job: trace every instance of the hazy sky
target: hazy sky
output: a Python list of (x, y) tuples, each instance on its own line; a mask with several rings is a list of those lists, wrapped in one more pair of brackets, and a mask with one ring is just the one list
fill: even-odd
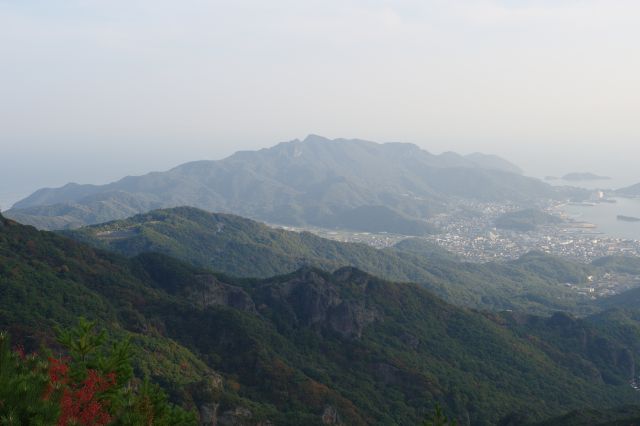
[(99, 183), (125, 175), (167, 168), (187, 160), (221, 158), (239, 149), (254, 149), (315, 133), (331, 137), (353, 137), (382, 141), (398, 140), (415, 143), (430, 151), (487, 152), (503, 155), (536, 176), (583, 170), (618, 175), (640, 182), (640, 169), (635, 167), (640, 149), (640, 2), (636, 0), (467, 0), (210, 0), (0, 0), (0, 205), (5, 206), (39, 186), (57, 186), (69, 181)]

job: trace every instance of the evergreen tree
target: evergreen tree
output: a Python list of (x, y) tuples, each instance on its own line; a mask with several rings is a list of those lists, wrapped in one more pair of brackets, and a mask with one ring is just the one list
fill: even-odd
[(0, 333), (0, 425), (66, 426), (70, 425), (93, 426), (113, 425), (124, 426), (145, 425), (152, 426), (185, 426), (198, 424), (196, 415), (170, 403), (164, 391), (147, 379), (141, 381), (134, 378), (131, 363), (131, 347), (128, 340), (120, 341), (108, 347), (106, 332), (97, 330), (94, 323), (81, 318), (76, 328), (58, 330), (58, 341), (65, 349), (65, 355), (56, 357), (43, 353), (26, 355), (21, 348), (12, 349), (7, 332)]
[(55, 397), (43, 399), (44, 391), (50, 383), (49, 378), (49, 366), (46, 360), (34, 354), (26, 355), (21, 347), (12, 349), (8, 333), (0, 331), (0, 425), (49, 425), (54, 424), (60, 412), (60, 408), (56, 400), (60, 395), (59, 389), (55, 389)]
[(442, 410), (440, 404), (436, 404), (432, 417), (424, 421), (423, 426), (457, 426), (457, 421), (453, 420), (449, 420)]

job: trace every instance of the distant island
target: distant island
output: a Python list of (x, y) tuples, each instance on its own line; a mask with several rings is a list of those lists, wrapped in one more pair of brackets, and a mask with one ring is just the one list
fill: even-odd
[(572, 181), (577, 181), (598, 180), (608, 180), (612, 178), (605, 176), (600, 176), (593, 173), (585, 172), (575, 172), (573, 173), (568, 173), (562, 177), (563, 180)]
[(640, 218), (634, 217), (633, 216), (617, 215), (617, 220), (629, 222), (640, 222)]
[(432, 154), (415, 145), (403, 143), (378, 143), (354, 139), (329, 139), (311, 134), (306, 139), (279, 143), (271, 148), (254, 151), (240, 151), (222, 160), (185, 163), (169, 171), (124, 178), (106, 185), (70, 184), (55, 189), (43, 188), (16, 204), (4, 216), (44, 229), (68, 229), (120, 219), (159, 208), (186, 205), (210, 211), (223, 211), (282, 225), (305, 226), (369, 232), (385, 232), (419, 237), (435, 231), (425, 220), (448, 209), (454, 200), (463, 199), (522, 204), (541, 199), (564, 199), (560, 191), (534, 178), (523, 176), (518, 167), (496, 156), (481, 154), (460, 155), (450, 152)]

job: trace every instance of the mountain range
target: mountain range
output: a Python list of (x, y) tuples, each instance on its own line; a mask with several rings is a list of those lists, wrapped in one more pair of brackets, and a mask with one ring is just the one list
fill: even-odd
[(393, 425), (420, 424), (438, 402), (447, 414), (464, 424), (492, 425), (523, 411), (534, 422), (578, 408), (607, 409), (616, 405), (640, 403), (640, 395), (628, 384), (635, 376), (640, 336), (636, 313), (617, 308), (581, 319), (562, 313), (542, 317), (512, 312), (494, 313), (477, 311), (450, 305), (416, 284), (386, 282), (350, 266), (327, 272), (306, 265), (289, 274), (263, 279), (232, 278), (187, 264), (162, 254), (144, 253), (130, 258), (96, 249), (62, 236), (18, 224), (0, 216), (0, 328), (8, 328), (28, 350), (50, 339), (53, 326), (72, 323), (79, 315), (95, 320), (115, 334), (130, 337), (137, 352), (136, 367), (166, 388), (173, 401), (198, 410), (203, 424), (238, 425), (244, 424), (311, 425)]
[(5, 215), (21, 222), (45, 229), (65, 229), (120, 219), (159, 208), (187, 205), (211, 211), (226, 212), (277, 224), (306, 225), (414, 235), (421, 235), (435, 231), (425, 220), (435, 213), (444, 211), (449, 201), (460, 198), (486, 201), (509, 200), (525, 204), (537, 199), (558, 197), (558, 190), (536, 179), (522, 176), (518, 167), (498, 157), (478, 153), (464, 156), (449, 152), (438, 155), (431, 154), (409, 143), (377, 143), (353, 139), (330, 140), (313, 134), (305, 139), (281, 143), (269, 149), (238, 152), (220, 161), (198, 161), (184, 164), (164, 172), (156, 172), (141, 176), (130, 176), (106, 185), (82, 185), (71, 183), (57, 189), (41, 189), (15, 204)]
[[(188, 207), (152, 211), (126, 219), (62, 232), (66, 235), (99, 248), (111, 250), (127, 256), (133, 256), (148, 252), (158, 252), (180, 259), (198, 267), (203, 267), (235, 276), (264, 278), (275, 275), (289, 273), (303, 266), (311, 266), (330, 271), (346, 266), (353, 266), (377, 276), (394, 281), (419, 283), (451, 303), (475, 308), (497, 310), (513, 309), (521, 311), (544, 313), (564, 310), (580, 313), (590, 312), (593, 308), (589, 299), (565, 287), (565, 282), (586, 283), (588, 276), (595, 274), (602, 268), (568, 261), (541, 253), (531, 253), (514, 262), (478, 264), (464, 262), (434, 244), (419, 238), (406, 239), (392, 247), (379, 250), (363, 244), (337, 242), (319, 237), (308, 232), (296, 232), (273, 228), (251, 220), (233, 215), (211, 213)], [(615, 270), (616, 265), (610, 262), (607, 270)]]
[[(512, 262), (470, 264), (420, 237), (437, 231), (427, 219), (458, 204), (513, 201), (524, 209), (498, 218), (495, 225), (518, 230), (534, 228), (556, 220), (534, 208), (540, 199), (565, 198), (580, 190), (553, 187), (522, 175), (521, 169), (498, 157), (485, 155), (431, 154), (410, 144), (324, 138), (314, 135), (258, 151), (239, 152), (223, 160), (186, 163), (168, 171), (121, 179), (108, 185), (68, 185), (58, 189), (41, 189), (17, 204), (0, 219), (0, 330), (8, 330), (27, 351), (46, 346), (57, 352), (54, 329), (74, 324), (80, 316), (93, 320), (115, 338), (132, 342), (136, 377), (146, 377), (163, 387), (172, 402), (197, 413), (202, 425), (392, 425), (421, 424), (437, 406), (462, 425), (621, 424), (640, 413), (636, 366), (640, 355), (640, 288), (596, 301), (575, 291), (573, 284), (586, 285), (590, 277), (608, 273), (640, 275), (639, 259), (608, 256), (585, 265), (533, 251)], [(308, 232), (296, 232), (260, 222), (406, 235), (398, 244), (382, 249), (324, 239)]]

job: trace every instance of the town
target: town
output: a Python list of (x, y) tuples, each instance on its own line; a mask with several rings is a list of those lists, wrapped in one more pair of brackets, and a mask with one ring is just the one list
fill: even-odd
[(494, 221), (502, 215), (523, 208), (513, 204), (459, 202), (461, 203), (453, 213), (440, 215), (430, 220), (442, 232), (425, 238), (470, 262), (479, 262), (513, 260), (528, 252), (536, 250), (585, 263), (589, 263), (595, 259), (606, 256), (640, 256), (640, 241), (609, 237), (595, 230), (595, 225), (572, 220), (563, 213), (559, 204), (549, 202), (537, 208), (562, 220), (558, 224), (541, 225), (537, 229), (525, 232), (497, 228)]
[[(640, 256), (640, 241), (609, 237), (596, 231), (594, 225), (572, 220), (561, 211), (558, 205), (550, 202), (537, 206), (540, 210), (563, 219), (560, 223), (541, 226), (534, 230), (525, 232), (497, 228), (494, 221), (501, 215), (519, 210), (521, 206), (508, 203), (487, 203), (459, 201), (450, 213), (437, 215), (428, 221), (441, 231), (437, 234), (420, 237), (437, 245), (469, 262), (509, 261), (514, 260), (531, 251), (539, 251), (586, 263), (605, 256)], [(405, 239), (415, 237), (386, 233), (357, 232), (316, 227), (296, 227), (271, 225), (279, 228), (299, 232), (310, 232), (321, 237), (343, 242), (363, 243), (380, 249), (390, 247)]]
[[(310, 232), (321, 237), (338, 241), (366, 244), (379, 249), (388, 248), (407, 238), (420, 238), (433, 243), (465, 261), (479, 263), (512, 261), (531, 251), (538, 251), (587, 264), (596, 259), (608, 256), (640, 256), (640, 241), (609, 237), (596, 231), (594, 225), (573, 220), (563, 213), (559, 204), (550, 202), (537, 206), (537, 208), (562, 220), (555, 224), (540, 226), (533, 230), (525, 232), (497, 228), (495, 224), (496, 219), (504, 214), (520, 210), (523, 207), (513, 204), (460, 201), (449, 213), (435, 216), (428, 221), (442, 231), (437, 234), (420, 237), (414, 237), (385, 233), (358, 232), (312, 227), (299, 228), (278, 226), (280, 228), (298, 232)], [(586, 282), (562, 284), (580, 295), (592, 299), (611, 296), (632, 288), (640, 287), (640, 276), (628, 274), (607, 272), (587, 277)]]

